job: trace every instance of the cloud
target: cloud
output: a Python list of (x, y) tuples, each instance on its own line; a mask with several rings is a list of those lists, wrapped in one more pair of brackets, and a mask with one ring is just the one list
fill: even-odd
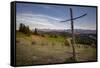
[(19, 28), (19, 24), (21, 23), (25, 23), (24, 24), (29, 26), (31, 30), (32, 29), (37, 28), (41, 29), (45, 29), (43, 28), (48, 29), (66, 29), (66, 23), (61, 23), (59, 22), (61, 19), (49, 16), (40, 14), (24, 13), (20, 13), (16, 15), (17, 29)]

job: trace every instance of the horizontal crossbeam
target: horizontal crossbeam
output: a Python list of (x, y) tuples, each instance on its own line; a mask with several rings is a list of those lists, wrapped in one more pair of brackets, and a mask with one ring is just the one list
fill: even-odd
[(64, 21), (59, 21), (61, 22), (65, 22), (78, 19), (87, 15), (88, 14), (84, 14), (80, 16), (75, 18), (66, 20)]

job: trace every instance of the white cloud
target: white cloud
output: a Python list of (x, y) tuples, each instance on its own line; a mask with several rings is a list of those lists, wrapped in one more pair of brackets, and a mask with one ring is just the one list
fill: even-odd
[(22, 23), (26, 24), (27, 25), (32, 29), (36, 28), (43, 29), (43, 28), (50, 29), (66, 29), (66, 27), (65, 23), (59, 23), (60, 19), (53, 17), (48, 16), (40, 14), (36, 14), (26, 13), (20, 13), (16, 15), (18, 16), (16, 18), (17, 24), (17, 30), (19, 28), (19, 24)]

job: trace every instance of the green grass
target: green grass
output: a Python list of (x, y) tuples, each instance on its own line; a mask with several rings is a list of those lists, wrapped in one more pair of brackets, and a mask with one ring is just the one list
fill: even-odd
[(56, 36), (58, 37), (56, 38), (52, 37), (54, 38), (50, 37), (47, 37), (48, 41), (59, 42), (64, 42), (64, 38), (60, 36)]

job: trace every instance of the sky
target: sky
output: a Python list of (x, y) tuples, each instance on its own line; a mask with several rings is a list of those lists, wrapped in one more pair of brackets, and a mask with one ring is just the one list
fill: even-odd
[(22, 23), (29, 26), (31, 30), (32, 29), (36, 28), (39, 29), (70, 29), (71, 27), (71, 23), (70, 21), (64, 22), (60, 22), (63, 21), (70, 19), (70, 10), (68, 9), (72, 8), (73, 14), (73, 18), (80, 16), (86, 13), (87, 13), (87, 15), (79, 19), (75, 20), (74, 21), (74, 29), (83, 29), (96, 30), (96, 8), (94, 7), (89, 7), (71, 6), (65, 5), (67, 6), (63, 5), (51, 5), (41, 4), (37, 4), (21, 3), (17, 3), (16, 6), (16, 19), (17, 27), (16, 25), (17, 30), (19, 28), (19, 24)]

